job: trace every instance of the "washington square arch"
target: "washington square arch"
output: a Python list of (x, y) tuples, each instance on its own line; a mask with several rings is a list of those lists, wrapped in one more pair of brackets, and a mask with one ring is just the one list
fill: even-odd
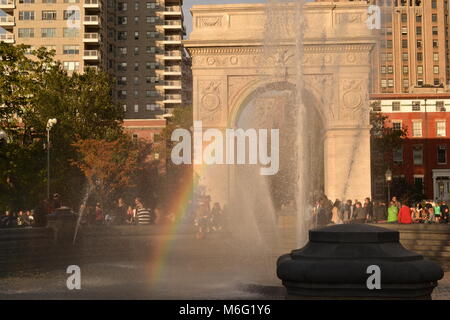
[[(315, 182), (330, 199), (363, 199), (371, 196), (370, 157), (369, 93), (372, 53), (375, 44), (374, 31), (367, 27), (368, 4), (364, 2), (311, 2), (306, 4), (303, 11), (303, 34), (301, 62), (297, 61), (298, 44), (294, 38), (288, 38), (296, 24), (286, 21), (286, 37), (274, 48), (270, 48), (270, 41), (267, 37), (267, 4), (196, 5), (191, 10), (193, 21), (193, 31), (184, 43), (192, 59), (194, 120), (202, 121), (203, 129), (216, 128), (223, 131), (228, 128), (263, 127), (270, 128), (284, 125), (289, 119), (289, 108), (298, 78), (297, 70), (300, 70), (303, 81), (302, 99), (307, 111), (308, 123), (315, 123), (307, 133), (307, 140), (317, 148), (311, 152), (321, 154), (309, 167), (310, 174), (321, 181)], [(227, 203), (234, 190), (247, 194), (257, 187), (251, 177), (242, 177), (243, 173), (233, 166), (219, 165), (195, 166), (196, 175), (213, 202)], [(285, 147), (293, 153), (298, 152), (294, 145)], [(299, 151), (301, 156), (310, 153), (307, 149)], [(264, 202), (266, 196), (260, 193), (257, 198)], [(280, 159), (289, 158), (285, 154), (281, 154)], [(280, 133), (280, 144), (284, 141)]]

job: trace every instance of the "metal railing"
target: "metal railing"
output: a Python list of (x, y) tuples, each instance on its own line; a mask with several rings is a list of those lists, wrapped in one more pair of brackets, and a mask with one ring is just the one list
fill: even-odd
[(0, 23), (10, 23), (15, 21), (14, 17), (12, 16), (6, 15), (8, 16), (0, 16)]
[(84, 22), (98, 22), (100, 21), (99, 16), (95, 15), (87, 15), (85, 16), (84, 17)]
[(99, 56), (99, 50), (84, 50), (84, 56), (94, 57)]
[(97, 33), (84, 33), (84, 39), (91, 39), (98, 40), (99, 38), (99, 34)]

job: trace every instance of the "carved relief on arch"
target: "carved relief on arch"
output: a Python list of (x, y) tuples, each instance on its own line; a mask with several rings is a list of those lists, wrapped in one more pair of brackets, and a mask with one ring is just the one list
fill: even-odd
[(224, 92), (223, 83), (221, 80), (210, 80), (198, 80), (198, 90), (199, 94), (198, 99), (198, 120), (201, 120), (205, 126), (220, 125), (224, 120), (224, 111), (226, 112)]
[(340, 86), (341, 106), (339, 119), (344, 120), (359, 120), (363, 121), (366, 119), (363, 119), (366, 110), (365, 110), (364, 106), (367, 105), (367, 80), (361, 79), (342, 79)]

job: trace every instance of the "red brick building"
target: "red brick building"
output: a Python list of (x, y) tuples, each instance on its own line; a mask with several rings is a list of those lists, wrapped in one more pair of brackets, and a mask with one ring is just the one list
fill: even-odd
[[(404, 178), (408, 184), (422, 186), (423, 192), (428, 199), (450, 200), (450, 164), (449, 160), (450, 136), (450, 94), (446, 93), (422, 94), (373, 94), (370, 100), (380, 102), (374, 111), (379, 111), (388, 116), (388, 126), (407, 129), (407, 136), (401, 148), (393, 152), (390, 165), (394, 178)], [(378, 180), (374, 191), (375, 195), (383, 193), (384, 183)]]

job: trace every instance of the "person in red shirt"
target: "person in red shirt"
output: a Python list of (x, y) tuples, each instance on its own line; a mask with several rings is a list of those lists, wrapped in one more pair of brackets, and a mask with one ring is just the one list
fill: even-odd
[(399, 212), (398, 217), (398, 223), (405, 224), (410, 224), (412, 223), (411, 210), (408, 205), (404, 202)]

